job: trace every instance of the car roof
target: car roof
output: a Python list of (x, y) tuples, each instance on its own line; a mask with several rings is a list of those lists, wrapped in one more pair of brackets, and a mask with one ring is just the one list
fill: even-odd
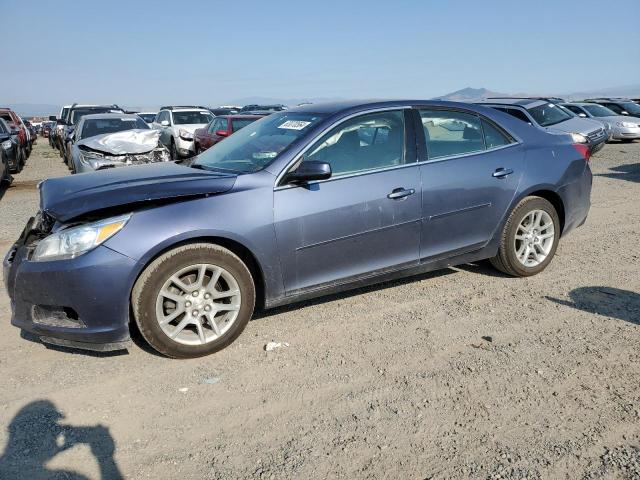
[(560, 105), (574, 105), (583, 107), (586, 106), (590, 106), (594, 105), (594, 103), (588, 102), (566, 102)]
[(503, 105), (509, 105), (520, 106), (526, 108), (530, 108), (548, 103), (550, 102), (544, 99), (538, 98), (527, 98), (506, 97), (502, 98), (488, 98), (476, 103), (480, 104)]
[(97, 114), (93, 114), (85, 115), (81, 118), (84, 120), (93, 119), (105, 119), (121, 118), (125, 118), (138, 119), (138, 114), (113, 113), (99, 113)]
[(210, 112), (207, 108), (191, 107), (176, 107), (178, 108), (169, 109), (165, 109), (165, 111), (177, 112), (188, 111), (195, 111), (206, 112), (210, 113)]
[(368, 110), (392, 108), (423, 107), (462, 109), (476, 111), (483, 108), (488, 108), (488, 105), (435, 100), (414, 99), (398, 100), (372, 99), (374, 100), (347, 100), (331, 102), (317, 103), (290, 108), (281, 112), (273, 112), (271, 115), (295, 113), (306, 113), (313, 114), (332, 115), (342, 113), (355, 113)]

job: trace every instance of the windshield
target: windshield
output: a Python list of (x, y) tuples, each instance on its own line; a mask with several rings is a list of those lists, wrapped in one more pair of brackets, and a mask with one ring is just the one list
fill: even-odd
[(95, 119), (85, 120), (82, 130), (80, 138), (83, 139), (94, 136), (99, 135), (135, 129), (149, 129), (149, 127), (142, 119), (136, 118), (110, 118), (108, 119)]
[(151, 113), (143, 114), (145, 113), (141, 114), (137, 114), (147, 123), (152, 123), (154, 120), (156, 116), (156, 114)]
[(109, 113), (113, 110), (109, 108), (92, 108), (90, 109), (76, 109), (71, 112), (71, 123), (76, 125), (83, 116), (92, 114)]
[(175, 125), (194, 124), (207, 124), (213, 119), (213, 115), (208, 112), (200, 111), (180, 111), (176, 112), (173, 112), (173, 120)]
[(603, 106), (599, 105), (585, 105), (581, 108), (583, 108), (594, 117), (616, 116), (617, 114), (611, 110)]
[(630, 114), (634, 116), (640, 116), (640, 105), (637, 104), (633, 102), (623, 102), (625, 103), (621, 103), (621, 106)]
[(541, 126), (545, 127), (560, 123), (569, 119), (572, 118), (570, 115), (556, 105), (551, 103), (545, 103), (545, 104), (535, 107), (527, 109), (536, 122)]
[(316, 114), (296, 113), (276, 113), (252, 123), (198, 156), (193, 165), (197, 165), (203, 168), (219, 169), (242, 173), (249, 173), (259, 171), (270, 164), (293, 142), (304, 135), (314, 126), (321, 121), (324, 116)]

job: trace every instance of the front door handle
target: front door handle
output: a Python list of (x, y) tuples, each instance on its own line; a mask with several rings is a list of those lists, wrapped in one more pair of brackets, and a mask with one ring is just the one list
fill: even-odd
[(493, 172), (492, 176), (496, 178), (504, 178), (513, 173), (513, 169), (498, 168)]
[(386, 196), (390, 199), (395, 199), (393, 200), (401, 199), (405, 198), (415, 193), (415, 189), (396, 188), (390, 193)]

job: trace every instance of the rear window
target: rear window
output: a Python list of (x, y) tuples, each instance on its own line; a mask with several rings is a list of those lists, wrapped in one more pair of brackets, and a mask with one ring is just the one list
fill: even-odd
[(257, 119), (235, 119), (233, 120), (232, 121), (232, 131), (234, 132), (241, 129), (254, 122)]
[(198, 124), (207, 124), (213, 119), (213, 115), (207, 112), (201, 111), (176, 111), (172, 112), (173, 116), (173, 122), (175, 125)]
[(70, 118), (72, 124), (76, 125), (83, 116), (92, 114), (109, 113), (114, 111), (109, 108), (92, 108), (90, 109), (78, 109), (72, 110), (71, 115), (71, 120)]

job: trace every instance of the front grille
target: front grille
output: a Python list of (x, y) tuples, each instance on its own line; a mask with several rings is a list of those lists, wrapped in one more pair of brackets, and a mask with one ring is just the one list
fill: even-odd
[(605, 132), (603, 128), (599, 128), (599, 129), (589, 133), (587, 136), (590, 141), (597, 141), (605, 137)]

